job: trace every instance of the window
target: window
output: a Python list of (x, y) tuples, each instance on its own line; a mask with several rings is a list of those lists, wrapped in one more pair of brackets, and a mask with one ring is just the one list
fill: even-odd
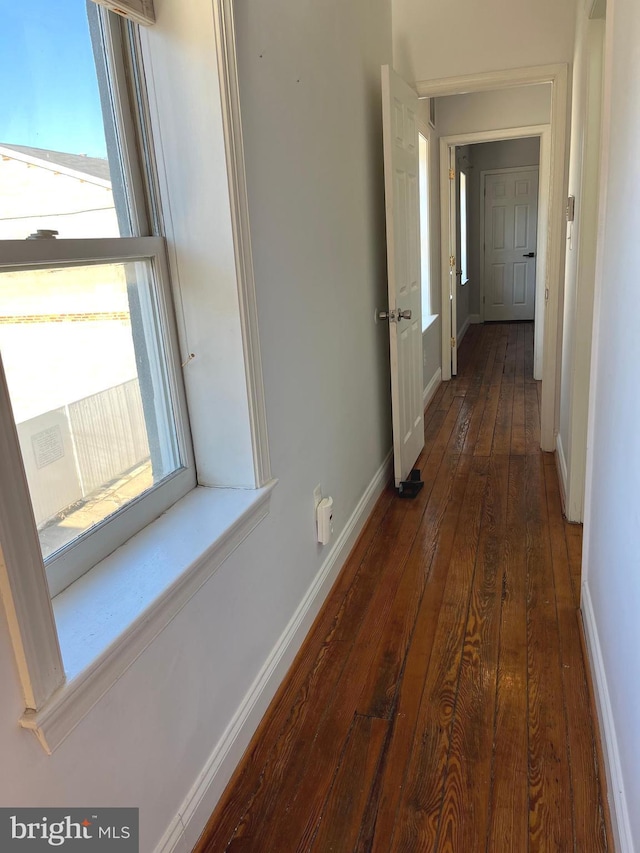
[(467, 206), (467, 179), (465, 171), (459, 171), (459, 206), (460, 228), (460, 266), (461, 284), (465, 285), (468, 281), (468, 223), (467, 219), (468, 215)]
[(0, 37), (0, 66), (5, 84), (5, 113), (0, 112), (0, 352), (51, 593), (55, 595), (156, 517), (195, 485), (164, 240), (157, 235), (159, 218), (152, 193), (151, 155), (137, 105), (140, 94), (136, 30), (131, 24), (85, 0), (54, 4), (41, 1), (15, 5), (7, 12)]
[[(243, 154), (232, 4), (196, 4), (186, 16), (182, 4), (163, 4), (163, 16), (154, 24), (150, 0), (128, 0), (116, 6), (149, 26), (127, 26), (88, 5), (92, 62), (96, 63), (101, 116), (105, 132), (108, 164), (117, 229), (116, 234), (32, 239), (0, 239), (0, 274), (110, 268), (110, 297), (125, 300), (121, 277), (125, 276), (131, 330), (142, 327), (146, 351), (137, 332), (131, 332), (151, 464), (177, 464), (179, 468), (114, 515), (47, 560), (47, 583), (4, 372), (0, 367), (0, 594), (6, 611), (25, 702), (21, 726), (35, 732), (46, 751), (51, 753), (86, 714), (269, 512), (270, 495), (278, 482), (271, 476)], [(0, 68), (12, 87), (44, 92), (44, 106), (55, 102), (50, 90), (61, 84), (55, 66), (61, 50), (48, 53), (51, 71), (43, 83), (11, 71), (22, 55), (34, 54), (49, 41), (74, 33), (68, 10), (84, 8), (78, 0), (56, 6), (57, 20), (49, 14), (45, 39), (41, 20), (51, 3), (32, 0), (30, 16), (21, 9), (3, 20), (21, 49), (0, 51)], [(0, 115), (0, 138), (14, 149), (6, 161), (32, 155), (35, 144), (18, 141), (12, 127), (22, 103)], [(72, 107), (79, 98), (56, 95), (61, 125), (77, 123)], [(100, 562), (72, 584), (73, 565), (58, 573), (63, 557), (75, 557), (84, 550), (78, 573)], [(42, 462), (58, 454), (56, 430), (38, 444)], [(168, 258), (182, 358), (178, 359), (166, 271)], [(181, 375), (185, 375), (190, 427), (185, 423)], [(134, 109), (129, 108), (125, 80), (131, 81)], [(194, 485), (192, 455), (198, 460), (198, 489)], [(79, 352), (72, 364), (80, 369), (85, 353)], [(124, 548), (116, 547), (122, 536), (131, 538)], [(169, 252), (160, 236), (163, 221)], [(35, 230), (59, 230), (42, 223)], [(76, 293), (67, 303), (76, 309)]]
[(419, 132), (419, 186), (420, 208), (420, 240), (421, 262), (422, 312), (422, 328), (425, 329), (431, 319), (430, 276), (430, 245), (429, 210), (428, 139)]

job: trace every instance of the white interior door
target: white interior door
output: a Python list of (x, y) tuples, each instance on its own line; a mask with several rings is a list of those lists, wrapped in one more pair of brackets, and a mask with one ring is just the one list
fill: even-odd
[(417, 117), (418, 95), (388, 66), (382, 66), (383, 126), (389, 310), (391, 381), (395, 484), (398, 489), (406, 481), (424, 445), (424, 418), (422, 400), (422, 342), (419, 221), (419, 159)]
[(538, 191), (538, 168), (485, 174), (484, 224), (484, 321), (497, 321), (533, 320), (535, 313), (535, 295)]

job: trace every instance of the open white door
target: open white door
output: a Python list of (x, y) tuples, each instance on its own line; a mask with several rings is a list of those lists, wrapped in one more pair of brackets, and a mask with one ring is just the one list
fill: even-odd
[(408, 494), (414, 489), (411, 471), (424, 445), (424, 419), (422, 395), (422, 343), (419, 221), (419, 162), (417, 119), (418, 95), (388, 66), (382, 66), (383, 125), (387, 248), (391, 381), (395, 484), (401, 494)]

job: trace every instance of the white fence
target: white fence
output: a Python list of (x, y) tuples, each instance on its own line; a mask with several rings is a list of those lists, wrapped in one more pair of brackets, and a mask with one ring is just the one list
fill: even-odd
[(39, 525), (118, 478), (132, 468), (149, 458), (149, 448), (138, 378), (127, 382), (18, 424), (17, 429), (37, 524)]

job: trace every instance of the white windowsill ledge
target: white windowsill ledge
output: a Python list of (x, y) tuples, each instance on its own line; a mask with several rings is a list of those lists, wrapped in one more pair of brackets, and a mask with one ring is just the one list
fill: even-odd
[(66, 682), (39, 711), (26, 711), (20, 722), (23, 727), (33, 730), (47, 752), (52, 753), (99, 700), (268, 513), (270, 495), (276, 480), (262, 488), (254, 490), (197, 487), (151, 524), (52, 600), (66, 678)]
[(425, 322), (423, 319), (423, 326), (422, 333), (426, 332), (430, 327), (438, 318), (440, 314), (433, 314), (428, 317)]

